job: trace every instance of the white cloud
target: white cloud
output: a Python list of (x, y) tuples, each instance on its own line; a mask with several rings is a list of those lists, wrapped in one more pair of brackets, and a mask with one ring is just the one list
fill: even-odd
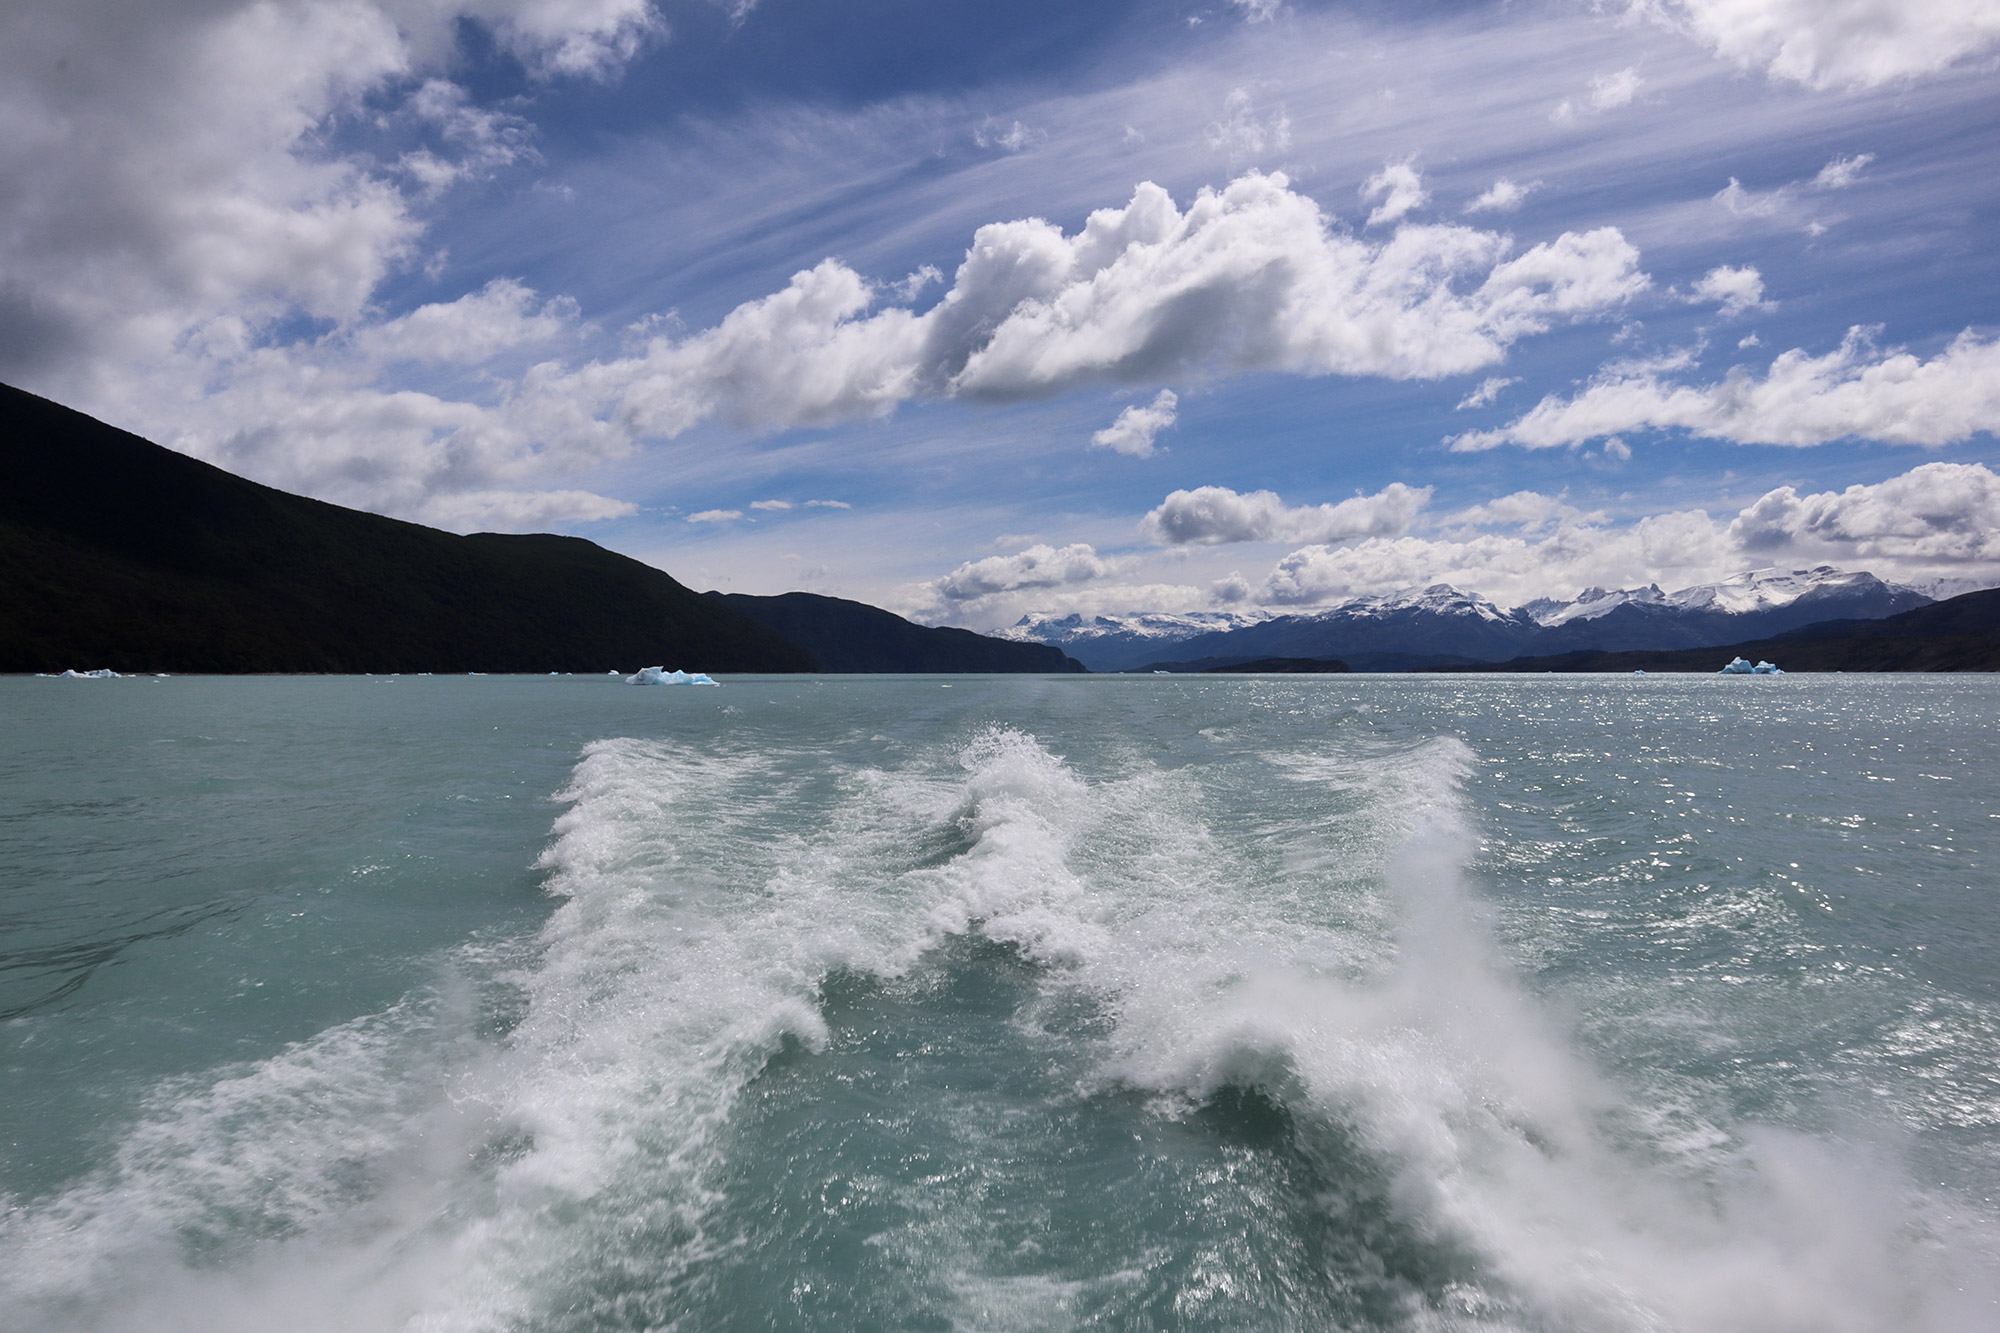
[(1230, 0), (1230, 2), (1244, 12), (1245, 22), (1269, 22), (1282, 8), (1283, 0)]
[(978, 147), (996, 149), (1006, 153), (1018, 153), (1047, 139), (1046, 132), (1026, 126), (1019, 119), (1005, 125), (990, 121), (974, 131), (974, 140)]
[(779, 512), (790, 510), (794, 507), (791, 502), (773, 499), (752, 501), (750, 505), (751, 510)]
[(1111, 426), (1095, 432), (1092, 438), (1092, 446), (1106, 448), (1137, 457), (1152, 457), (1155, 452), (1154, 440), (1160, 431), (1173, 425), (1177, 418), (1177, 396), (1173, 391), (1163, 389), (1148, 406), (1135, 405), (1124, 408)]
[(1432, 494), (1431, 489), (1393, 483), (1374, 495), (1354, 497), (1337, 503), (1288, 508), (1274, 491), (1239, 493), (1224, 487), (1208, 486), (1172, 492), (1140, 522), (1141, 533), (1156, 544), (1176, 546), (1268, 541), (1334, 542), (1365, 536), (1392, 535), (1406, 531)]
[(1456, 540), (1408, 536), (1370, 539), (1348, 546), (1309, 545), (1280, 559), (1257, 590), (1255, 601), (1275, 607), (1311, 606), (1442, 582), (1480, 592), (1506, 604), (1523, 601), (1556, 588), (1576, 589), (1598, 583), (1630, 585), (1656, 582), (1679, 587), (1729, 570), (1736, 554), (1724, 531), (1699, 510), (1656, 515), (1618, 529), (1563, 522), (1546, 533), (1480, 534)]
[(1859, 178), (1863, 170), (1874, 161), (1875, 154), (1864, 153), (1853, 156), (1836, 158), (1828, 162), (1814, 178), (1813, 185), (1827, 189), (1843, 189), (1852, 186)]
[(1753, 267), (1720, 266), (1709, 271), (1693, 287), (1690, 300), (1698, 303), (1713, 302), (1719, 304), (1724, 317), (1733, 317), (1747, 310), (1764, 307), (1762, 275)]
[(1624, 107), (1633, 101), (1643, 81), (1636, 68), (1628, 67), (1611, 74), (1594, 76), (1590, 82), (1590, 104), (1594, 110), (1602, 111)]
[(1100, 557), (1090, 544), (1079, 543), (1057, 548), (1041, 543), (1012, 555), (990, 557), (962, 564), (932, 585), (939, 596), (949, 602), (966, 602), (1023, 589), (1049, 589), (1101, 579), (1116, 573), (1118, 563)]
[(1904, 351), (1877, 352), (1864, 329), (1855, 328), (1837, 350), (1815, 358), (1798, 348), (1780, 354), (1761, 378), (1738, 366), (1718, 384), (1670, 384), (1654, 366), (1607, 368), (1573, 399), (1546, 398), (1527, 414), (1498, 430), (1461, 435), (1450, 441), (1454, 451), (1477, 451), (1511, 443), (1533, 449), (1573, 445), (1622, 431), (1671, 428), (1737, 443), (1812, 446), (1851, 436), (1892, 443), (1935, 447), (2000, 430), (2000, 340), (1984, 340), (1967, 330), (1928, 362)]
[(1496, 181), (1486, 190), (1465, 206), (1463, 211), (1468, 214), (1483, 212), (1510, 212), (1517, 211), (1529, 195), (1541, 187), (1541, 182), (1537, 180), (1522, 184), (1503, 178)]
[(588, 366), (548, 381), (640, 434), (671, 437), (712, 416), (753, 429), (819, 424), (886, 413), (910, 397), (955, 395), (1009, 400), (1051, 394), (1091, 381), (1161, 380), (1185, 373), (1260, 370), (1428, 379), (1478, 369), (1500, 360), (1509, 344), (1564, 319), (1592, 316), (1616, 307), (1647, 286), (1634, 250), (1614, 227), (1562, 235), (1508, 259), (1509, 238), (1458, 226), (1405, 227), (1380, 244), (1336, 234), (1313, 200), (1290, 189), (1284, 176), (1250, 173), (1220, 191), (1202, 190), (1183, 213), (1157, 185), (1143, 184), (1125, 208), (1097, 210), (1073, 237), (1038, 219), (981, 226), (946, 295), (921, 316), (904, 307), (874, 308), (877, 292), (856, 272), (831, 259), (796, 275), (785, 290), (738, 307), (712, 329), (681, 339), (656, 335), (637, 356)]
[(1457, 404), (1454, 410), (1476, 409), (1490, 405), (1496, 400), (1500, 392), (1519, 381), (1517, 377), (1487, 377), (1469, 394)]
[(1541, 530), (1558, 521), (1603, 522), (1603, 513), (1584, 514), (1558, 495), (1554, 497), (1531, 491), (1520, 491), (1497, 499), (1463, 509), (1442, 517), (1438, 524), (1446, 529), (1508, 526), (1531, 532)]
[(805, 506), (809, 508), (825, 508), (845, 510), (850, 510), (852, 505), (844, 501), (825, 499), (806, 500)]
[(918, 295), (929, 287), (944, 280), (941, 272), (935, 265), (925, 264), (888, 288), (896, 297), (906, 303), (914, 301)]
[(1809, 495), (1789, 486), (1773, 489), (1732, 515), (1692, 508), (1625, 518), (1580, 509), (1565, 496), (1523, 490), (1450, 512), (1357, 535), (1357, 522), (1328, 523), (1328, 507), (1289, 509), (1268, 492), (1239, 495), (1214, 487), (1205, 513), (1182, 492), (1178, 512), (1214, 542), (1309, 533), (1309, 543), (1285, 554), (1259, 579), (1234, 571), (1198, 587), (1158, 576), (1206, 555), (1197, 546), (1105, 557), (1088, 545), (1038, 545), (1025, 552), (969, 563), (913, 591), (906, 603), (913, 612), (998, 626), (1027, 611), (1094, 614), (1223, 607), (1288, 612), (1445, 582), (1511, 606), (1541, 596), (1573, 597), (1586, 587), (1691, 586), (1757, 568), (1806, 568), (1823, 562), (1866, 569), (1893, 581), (1959, 580), (1962, 586), (2000, 585), (2000, 477), (1983, 464), (1928, 463), (1880, 483)]
[[(1791, 486), (1773, 489), (1730, 518), (1714, 518), (1700, 509), (1660, 513), (1617, 525), (1600, 513), (1581, 513), (1559, 498), (1524, 491), (1447, 515), (1439, 523), (1448, 535), (1372, 538), (1348, 545), (1314, 544), (1288, 554), (1261, 581), (1213, 590), (1217, 603), (1303, 608), (1445, 582), (1510, 605), (1543, 596), (1573, 596), (1586, 586), (1631, 587), (1655, 583), (1670, 589), (1717, 580), (1752, 568), (1841, 564), (1893, 580), (1958, 576), (1986, 585), (2000, 580), (2000, 477), (1981, 464), (1928, 463), (1878, 484), (1850, 486), (1845, 491), (1800, 495)], [(1501, 528), (1513, 531), (1460, 531), (1467, 528)]]
[(1237, 88), (1226, 94), (1222, 118), (1207, 127), (1203, 135), (1211, 147), (1223, 152), (1234, 162), (1249, 162), (1285, 152), (1291, 145), (1291, 125), (1288, 115), (1281, 109), (1261, 118), (1257, 115), (1251, 96), (1245, 89)]
[(1738, 179), (1732, 175), (1725, 187), (1715, 195), (1714, 199), (1730, 212), (1739, 216), (1760, 217), (1772, 216), (1790, 202), (1790, 186), (1766, 192), (1756, 192), (1743, 187)]
[[(73, 1), (0, 7), (0, 197), (12, 200), (0, 240), (0, 375), (269, 482), (436, 522), (542, 523), (625, 512), (616, 502), (575, 490), (536, 491), (543, 465), (606, 457), (609, 432), (516, 386), (471, 403), (376, 386), (383, 366), (474, 367), (485, 356), (552, 342), (576, 321), (574, 308), (506, 282), (384, 322), (371, 307), (385, 277), (418, 257), (426, 204), (454, 184), (531, 155), (527, 126), (514, 113), (480, 107), (446, 76), (464, 22), (479, 24), (538, 76), (608, 73), (656, 27), (647, 0), (364, 0), (277, 4), (243, 0)], [(363, 121), (410, 146), (384, 161), (331, 148), (342, 126)], [(304, 319), (332, 332), (273, 345), (284, 322)]]
[(1367, 180), (1361, 189), (1363, 201), (1381, 200), (1368, 217), (1365, 225), (1372, 227), (1397, 222), (1428, 202), (1429, 195), (1423, 186), (1420, 174), (1409, 160), (1388, 163), (1378, 172)]
[(1871, 87), (1941, 71), (2000, 43), (2000, 0), (1729, 0), (1634, 0), (1630, 8), (1694, 36), (1725, 59), (1745, 68), (1763, 68), (1770, 77), (1818, 89)]
[(742, 511), (733, 509), (711, 509), (688, 514), (686, 522), (703, 524), (727, 522), (742, 518)]
[(1852, 561), (1893, 561), (1898, 568), (1926, 567), (1943, 572), (1955, 566), (2000, 566), (2000, 478), (1982, 464), (1939, 463), (1924, 464), (1876, 485), (1853, 485), (1842, 491), (1800, 495), (1790, 486), (1773, 490), (1742, 511), (1730, 526), (1730, 535), (1747, 552), (1779, 550), (1800, 556)]

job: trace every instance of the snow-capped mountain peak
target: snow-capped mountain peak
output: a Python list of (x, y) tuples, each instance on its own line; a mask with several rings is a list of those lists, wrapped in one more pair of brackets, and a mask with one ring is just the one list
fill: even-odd
[(1123, 639), (1173, 641), (1206, 633), (1239, 629), (1272, 618), (1265, 612), (1147, 612), (1122, 615), (1100, 615), (1032, 613), (1023, 615), (1017, 623), (995, 632), (996, 637), (1064, 646), (1112, 638)]
[(1496, 621), (1509, 620), (1509, 615), (1489, 599), (1477, 593), (1467, 592), (1448, 584), (1439, 583), (1345, 602), (1320, 613), (1320, 617), (1377, 617), (1394, 613), (1415, 611)]
[(1866, 571), (1847, 572), (1828, 564), (1802, 570), (1763, 569), (1748, 571), (1713, 584), (1699, 585), (1674, 592), (1668, 599), (1671, 604), (1688, 610), (1710, 610), (1730, 614), (1742, 614), (1788, 606), (1809, 594), (1859, 590), (1876, 587), (1894, 589)]

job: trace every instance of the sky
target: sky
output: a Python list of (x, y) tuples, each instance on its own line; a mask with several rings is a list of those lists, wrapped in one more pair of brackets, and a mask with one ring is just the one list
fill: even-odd
[(661, 567), (696, 589), (836, 593), (931, 621), (992, 630), (1028, 613), (1297, 612), (1440, 581), (1510, 604), (1602, 586), (1682, 587), (1761, 567), (1829, 564), (1944, 588), (2000, 581), (2000, 0), (849, 0), (16, 0), (0, 12), (0, 378), (245, 476), (303, 494), (454, 530), (571, 532)]

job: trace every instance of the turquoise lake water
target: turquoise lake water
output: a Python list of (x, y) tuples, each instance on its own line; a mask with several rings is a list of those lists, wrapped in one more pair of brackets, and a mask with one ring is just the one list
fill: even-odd
[(1862, 1331), (2000, 1329), (2000, 680), (1976, 677), (1144, 677), (726, 677), (722, 688), (635, 688), (609, 677), (0, 680), (0, 1327), (23, 1330), (524, 1330), (1201, 1329)]

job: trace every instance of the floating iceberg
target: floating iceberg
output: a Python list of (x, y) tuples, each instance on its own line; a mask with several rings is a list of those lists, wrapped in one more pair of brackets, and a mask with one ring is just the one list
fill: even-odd
[(65, 669), (58, 678), (83, 679), (109, 679), (120, 678), (120, 674), (108, 668), (80, 672), (73, 669)]
[(677, 669), (669, 672), (662, 666), (644, 667), (635, 674), (627, 678), (627, 683), (634, 685), (716, 685), (720, 684), (704, 673), (688, 673)]
[(1734, 657), (1729, 664), (1719, 670), (1718, 674), (1758, 674), (1769, 675), (1786, 674), (1771, 662), (1761, 660), (1754, 665), (1742, 657)]

